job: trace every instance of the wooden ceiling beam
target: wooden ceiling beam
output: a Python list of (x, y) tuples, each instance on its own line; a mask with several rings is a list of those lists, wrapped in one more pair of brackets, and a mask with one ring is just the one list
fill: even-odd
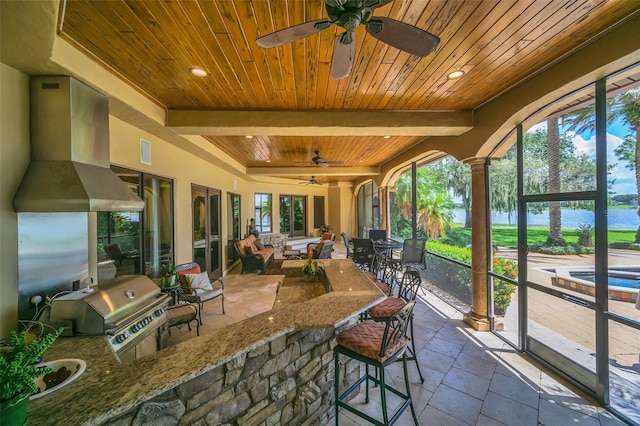
[(457, 136), (473, 129), (473, 120), (471, 111), (293, 111), (258, 111), (246, 110), (220, 111), (185, 109), (167, 111), (167, 127), (182, 135), (212, 135), (221, 136), (225, 135), (304, 136), (433, 136)]
[(251, 167), (246, 169), (247, 175), (254, 176), (340, 176), (377, 176), (380, 172), (380, 168), (376, 166), (371, 167), (329, 167), (325, 168), (317, 167)]

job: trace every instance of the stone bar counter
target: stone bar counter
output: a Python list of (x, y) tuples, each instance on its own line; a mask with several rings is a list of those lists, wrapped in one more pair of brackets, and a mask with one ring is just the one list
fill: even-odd
[[(264, 421), (271, 424), (323, 424), (332, 413), (334, 372), (332, 354), (337, 332), (355, 323), (359, 314), (385, 298), (351, 260), (325, 260), (326, 293), (310, 299), (294, 287), (307, 285), (291, 275), (284, 279), (284, 285), (295, 291), (279, 290), (273, 310), (169, 347), (149, 356), (127, 363), (118, 362), (103, 336), (80, 336), (61, 338), (44, 354), (43, 359), (78, 358), (87, 361), (87, 369), (79, 378), (52, 394), (30, 402), (27, 417), (27, 425), (167, 424), (213, 424), (226, 423), (257, 424)], [(341, 383), (348, 384), (351, 378), (357, 377), (358, 364), (347, 362), (340, 367)], [(293, 270), (299, 268), (295, 262), (288, 264)]]

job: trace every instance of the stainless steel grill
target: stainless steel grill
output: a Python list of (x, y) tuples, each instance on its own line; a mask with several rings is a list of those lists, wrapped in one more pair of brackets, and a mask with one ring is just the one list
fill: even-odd
[(122, 276), (101, 283), (90, 291), (84, 289), (67, 294), (52, 300), (50, 318), (54, 322), (72, 321), (74, 334), (91, 335), (105, 335), (111, 347), (121, 361), (129, 361), (152, 353), (166, 345), (166, 309), (170, 297), (161, 292), (158, 286), (146, 276)]

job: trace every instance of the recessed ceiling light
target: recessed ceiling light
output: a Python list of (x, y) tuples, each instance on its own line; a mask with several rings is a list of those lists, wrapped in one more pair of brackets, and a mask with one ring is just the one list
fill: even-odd
[(189, 70), (191, 74), (192, 74), (199, 77), (203, 77), (208, 75), (207, 71), (204, 70), (204, 69), (197, 67), (193, 67)]
[(447, 79), (452, 80), (458, 79), (462, 77), (465, 73), (465, 72), (461, 70), (456, 70), (458, 71), (454, 71), (449, 74), (448, 73)]
[(271, 163), (271, 160), (267, 159), (269, 160), (266, 160), (266, 163)]
[(392, 137), (390, 135), (386, 135), (382, 137), (385, 139), (389, 139)]
[(252, 139), (255, 138), (251, 135), (246, 135), (245, 138), (248, 139)]

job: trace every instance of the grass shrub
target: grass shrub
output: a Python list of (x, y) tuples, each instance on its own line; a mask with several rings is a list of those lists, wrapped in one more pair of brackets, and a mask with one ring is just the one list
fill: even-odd
[[(429, 256), (427, 271), (427, 276), (431, 282), (466, 303), (471, 303), (471, 270), (435, 256)], [(471, 265), (471, 248), (453, 247), (439, 242), (427, 241), (427, 250), (459, 261)], [(497, 314), (501, 314), (510, 305), (513, 292), (517, 289), (515, 285), (500, 279), (494, 279), (494, 307)], [(515, 261), (494, 256), (492, 266), (493, 272), (513, 279), (517, 279), (517, 265)]]

